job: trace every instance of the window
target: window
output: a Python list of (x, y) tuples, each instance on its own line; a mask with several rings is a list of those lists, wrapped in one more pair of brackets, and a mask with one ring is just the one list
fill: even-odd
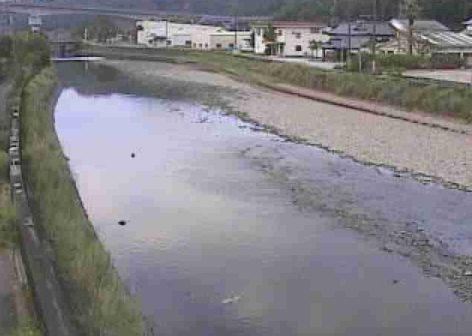
[(295, 37), (298, 39), (302, 38), (301, 37), (301, 33), (295, 32), (294, 33)]
[(195, 42), (194, 45), (195, 49), (197, 46), (197, 44)]
[(192, 42), (190, 40), (186, 40), (188, 41), (185, 41), (185, 45), (188, 47), (191, 47), (192, 46)]
[(261, 36), (262, 33), (262, 29), (261, 28), (257, 28), (256, 33), (258, 36)]
[(167, 44), (168, 46), (172, 45), (172, 41), (171, 40), (167, 40)]
[(234, 43), (230, 43), (229, 46), (230, 49), (233, 49), (234, 47)]
[(208, 48), (208, 44), (206, 42), (205, 44), (205, 48)]
[(277, 32), (278, 37), (279, 36), (283, 36), (283, 30), (279, 29)]
[(199, 43), (199, 48), (202, 48), (203, 47), (202, 43)]
[(217, 45), (216, 43), (216, 48), (219, 49), (223, 48), (222, 47), (222, 46), (219, 42)]
[(302, 46), (300, 45), (296, 45), (295, 47), (295, 51), (300, 52), (302, 51)]
[(320, 33), (320, 28), (316, 27), (312, 27), (311, 29), (310, 27), (310, 33), (312, 34), (316, 34)]

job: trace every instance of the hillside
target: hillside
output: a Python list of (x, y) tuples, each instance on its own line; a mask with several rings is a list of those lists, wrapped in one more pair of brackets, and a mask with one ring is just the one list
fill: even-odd
[[(236, 13), (240, 15), (273, 15), (279, 19), (302, 20), (317, 18), (321, 18), (330, 23), (335, 18), (339, 20), (345, 19), (350, 16), (355, 17), (372, 14), (373, 0), (55, 0), (92, 5), (106, 5), (124, 8), (148, 8), (164, 10), (173, 10), (190, 11), (196, 13), (231, 15)], [(460, 29), (460, 23), (466, 19), (472, 16), (472, 0), (418, 0), (422, 9), (422, 17), (436, 19), (449, 26)], [(381, 18), (388, 19), (399, 15), (399, 6), (402, 0), (378, 0), (378, 13)]]

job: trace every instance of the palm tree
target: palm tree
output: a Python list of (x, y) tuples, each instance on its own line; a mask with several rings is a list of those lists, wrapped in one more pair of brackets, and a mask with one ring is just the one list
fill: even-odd
[(409, 50), (409, 54), (412, 55), (413, 53), (413, 28), (415, 21), (417, 18), (420, 12), (420, 7), (418, 3), (418, 0), (403, 0), (403, 12), (406, 16), (408, 20), (409, 38), (408, 37)]
[(311, 51), (313, 59), (314, 57), (314, 51), (316, 51), (316, 56), (318, 53), (318, 49), (320, 48), (321, 44), (321, 42), (320, 41), (312, 40), (309, 43), (309, 48)]
[(266, 54), (271, 55), (273, 55), (275, 53), (275, 49), (274, 45), (276, 41), (276, 35), (275, 30), (272, 23), (269, 23), (268, 26), (267, 30), (265, 31), (263, 36), (266, 41), (270, 43), (267, 44), (266, 50)]

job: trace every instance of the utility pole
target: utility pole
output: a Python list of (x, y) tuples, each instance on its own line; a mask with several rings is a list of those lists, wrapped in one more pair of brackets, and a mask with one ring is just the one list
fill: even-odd
[(234, 52), (237, 48), (237, 43), (238, 25), (238, 7), (239, 2), (237, 1), (235, 1), (233, 6), (234, 10), (234, 33), (235, 31), (234, 38), (234, 46), (233, 50)]
[(165, 46), (167, 49), (168, 45), (169, 33), (168, 25), (168, 21), (166, 18), (166, 41)]
[(235, 14), (234, 23), (235, 34), (234, 35), (234, 46), (233, 51), (237, 49), (237, 41), (238, 25), (238, 18), (237, 14)]
[(346, 61), (348, 66), (350, 65), (351, 57), (351, 37), (352, 33), (351, 28), (351, 8), (350, 4), (351, 0), (348, 0), (348, 6), (347, 4), (348, 10), (348, 52), (346, 57)]
[(377, 0), (373, 0), (373, 25), (372, 29), (373, 33), (372, 46), (372, 53), (373, 57), (372, 62), (372, 73), (376, 75), (376, 51), (377, 35), (376, 37), (377, 31)]

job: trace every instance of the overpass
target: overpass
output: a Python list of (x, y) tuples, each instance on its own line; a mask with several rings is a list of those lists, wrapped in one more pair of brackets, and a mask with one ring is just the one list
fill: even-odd
[[(221, 22), (232, 22), (234, 18), (230, 16), (224, 16), (197, 14), (189, 12), (177, 11), (160, 11), (145, 9), (127, 9), (108, 7), (96, 6), (83, 6), (67, 4), (58, 4), (53, 2), (45, 3), (13, 2), (0, 2), (0, 13), (9, 14), (22, 14), (38, 16), (47, 16), (58, 15), (77, 14), (100, 15), (113, 16), (141, 20), (176, 18), (193, 20), (197, 22), (202, 21), (210, 21), (217, 20)], [(237, 21), (244, 22), (251, 22), (271, 19), (270, 17), (254, 16), (240, 16)]]

